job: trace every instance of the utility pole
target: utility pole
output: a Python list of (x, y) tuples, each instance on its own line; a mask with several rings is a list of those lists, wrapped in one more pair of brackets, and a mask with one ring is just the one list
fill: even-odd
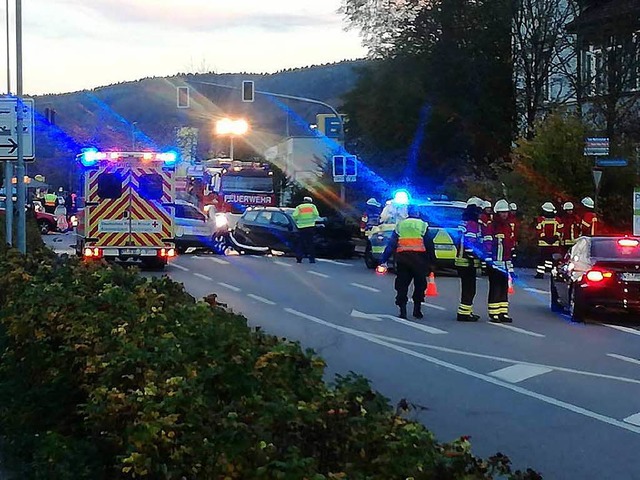
[(21, 0), (16, 0), (16, 83), (17, 105), (16, 119), (17, 131), (16, 135), (17, 143), (17, 167), (16, 171), (17, 183), (17, 205), (18, 211), (17, 240), (17, 247), (22, 254), (26, 254), (26, 190), (24, 180), (25, 173), (24, 152), (23, 117), (24, 114), (23, 109), (24, 105), (22, 97), (23, 93), (22, 62), (22, 9)]
[[(13, 246), (13, 186), (12, 182), (13, 174), (13, 163), (8, 160), (4, 162), (4, 181), (6, 197), (5, 202), (5, 238), (7, 245)], [(10, 42), (10, 29), (9, 0), (5, 0), (6, 12), (6, 63), (7, 71), (7, 95), (11, 95)]]

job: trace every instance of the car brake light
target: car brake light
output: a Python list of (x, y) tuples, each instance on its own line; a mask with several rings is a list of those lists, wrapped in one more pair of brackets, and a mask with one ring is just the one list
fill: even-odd
[(594, 283), (598, 283), (604, 280), (613, 276), (612, 272), (597, 270), (591, 270), (586, 273), (586, 277), (588, 281)]
[(160, 256), (163, 257), (168, 258), (175, 257), (176, 253), (174, 248), (162, 248), (159, 252)]
[(96, 247), (86, 247), (84, 250), (84, 257), (91, 258), (99, 258), (103, 255), (100, 249)]
[(628, 238), (618, 239), (618, 245), (622, 247), (636, 247), (638, 246), (640, 242), (637, 240)]

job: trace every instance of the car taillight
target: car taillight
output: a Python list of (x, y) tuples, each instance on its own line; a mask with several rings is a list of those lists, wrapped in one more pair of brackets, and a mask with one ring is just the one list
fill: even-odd
[(612, 272), (597, 270), (591, 270), (586, 273), (587, 280), (591, 283), (598, 283), (603, 281), (613, 276)]
[(177, 254), (176, 253), (174, 248), (161, 248), (159, 252), (159, 257), (169, 258), (173, 257)]
[(102, 256), (102, 252), (99, 248), (95, 247), (86, 247), (84, 250), (84, 257), (89, 258), (99, 258)]

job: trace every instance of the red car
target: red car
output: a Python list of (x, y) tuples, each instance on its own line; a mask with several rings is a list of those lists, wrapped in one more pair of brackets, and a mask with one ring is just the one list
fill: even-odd
[[(40, 212), (36, 211), (35, 213), (36, 219), (41, 230), (41, 233), (45, 234), (51, 232), (57, 232), (57, 223), (54, 215), (44, 212)], [(5, 200), (0, 198), (0, 212), (4, 213), (6, 209)], [(14, 206), (15, 209), (15, 203)]]

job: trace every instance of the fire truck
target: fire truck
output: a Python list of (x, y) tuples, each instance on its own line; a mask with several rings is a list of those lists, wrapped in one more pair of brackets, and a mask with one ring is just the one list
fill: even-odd
[(87, 149), (77, 158), (81, 167), (82, 189), (78, 219), (76, 253), (86, 259), (96, 259), (103, 258), (107, 260), (139, 263), (148, 268), (163, 268), (171, 257), (175, 256), (174, 236), (175, 180), (175, 167), (178, 155), (174, 152), (107, 152)]

